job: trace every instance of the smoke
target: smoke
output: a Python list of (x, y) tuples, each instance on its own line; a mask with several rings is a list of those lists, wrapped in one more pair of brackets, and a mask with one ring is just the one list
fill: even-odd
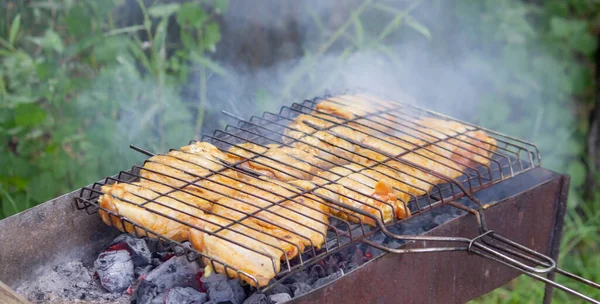
[[(556, 63), (562, 61), (548, 53), (542, 40), (530, 31), (519, 32), (520, 24), (514, 25), (516, 18), (526, 19), (519, 10), (502, 12), (500, 3), (496, 9), (482, 10), (480, 5), (462, 7), (461, 19), (457, 19), (457, 6), (468, 1), (427, 0), (423, 1), (314, 1), (269, 1), (231, 1), (229, 8), (220, 21), (222, 39), (211, 59), (226, 71), (225, 75), (205, 67), (192, 64), (188, 83), (181, 91), (176, 88), (164, 93), (158, 108), (152, 108), (152, 99), (158, 95), (155, 86), (146, 79), (139, 79), (139, 85), (116, 82), (114, 92), (136, 91), (113, 98), (126, 104), (134, 100), (143, 101), (120, 112), (129, 114), (119, 116), (120, 147), (127, 147), (127, 139), (157, 152), (186, 144), (188, 139), (199, 139), (202, 134), (209, 134), (237, 121), (220, 113), (226, 111), (246, 119), (265, 111), (278, 112), (281, 106), (349, 89), (371, 92), (414, 103), (426, 108), (528, 140), (535, 140), (544, 154), (551, 153), (546, 166), (564, 171), (559, 165), (574, 154), (558, 150), (573, 149), (556, 147), (555, 142), (571, 142), (576, 124), (572, 115), (561, 113), (562, 106), (571, 104), (570, 97), (563, 97), (555, 92), (561, 80), (557, 78), (563, 67)], [(146, 112), (153, 109), (169, 117), (158, 122), (143, 121), (145, 116), (137, 115), (139, 108)], [(152, 126), (149, 132), (140, 132), (138, 125)], [(200, 127), (198, 123), (199, 107), (204, 109)], [(203, 67), (207, 75), (204, 79), (199, 72)], [(105, 85), (100, 84), (97, 90), (102, 91)]]

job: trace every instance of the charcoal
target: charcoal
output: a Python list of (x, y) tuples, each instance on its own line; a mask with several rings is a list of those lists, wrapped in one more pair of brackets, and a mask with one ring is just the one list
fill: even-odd
[(146, 265), (144, 266), (138, 266), (134, 267), (134, 273), (136, 278), (141, 277), (139, 276), (144, 276), (150, 272), (154, 267), (153, 265)]
[(347, 273), (359, 267), (359, 265), (355, 262), (349, 262), (348, 264), (347, 262), (345, 269), (344, 267), (344, 272)]
[(244, 304), (269, 304), (271, 303), (265, 294), (258, 293), (254, 293), (253, 295), (246, 299), (243, 303)]
[(165, 262), (147, 274), (144, 280), (151, 282), (157, 286), (160, 293), (174, 287), (198, 287), (195, 278), (197, 273), (201, 270), (197, 263), (188, 261), (184, 255), (179, 257), (174, 257)]
[(240, 284), (239, 280), (235, 279), (228, 280), (228, 284), (232, 287), (231, 288), (234, 294), (234, 297), (236, 301), (235, 303), (241, 303), (245, 300), (247, 296), (244, 290)]
[(384, 241), (386, 237), (384, 233), (380, 232), (378, 232), (370, 237), (370, 240), (379, 244), (382, 244)]
[(164, 304), (199, 304), (205, 303), (207, 299), (207, 295), (189, 287), (176, 287), (171, 289), (166, 292), (164, 300)]
[(371, 258), (374, 258), (383, 254), (384, 252), (382, 250), (372, 247), (368, 247), (366, 251), (367, 254), (370, 254)]
[(119, 250), (115, 251), (110, 251), (101, 253), (95, 262), (94, 265), (100, 279), (101, 285), (110, 292), (117, 293), (123, 292), (125, 290), (130, 286), (134, 278), (134, 267), (130, 256), (127, 250)]
[(202, 277), (201, 280), (204, 286), (207, 290), (208, 296), (212, 302), (217, 303), (225, 303), (229, 302), (235, 304), (241, 304), (245, 297), (245, 294), (238, 282), (237, 287), (228, 280), (224, 275), (220, 274), (213, 274), (208, 277)]
[(227, 277), (225, 275), (216, 273), (214, 273), (206, 277), (207, 276), (202, 276), (201, 281), (207, 289), (213, 285), (218, 284), (222, 281), (226, 281), (227, 279)]
[(152, 266), (157, 267), (161, 265), (162, 263), (161, 259), (157, 258), (152, 258), (151, 262)]
[(324, 261), (324, 265), (323, 268), (326, 276), (334, 273), (340, 270), (339, 264), (341, 259), (336, 255), (332, 255), (334, 256), (330, 256)]
[(290, 284), (302, 282), (303, 283), (311, 284), (314, 280), (311, 281), (311, 279), (308, 274), (309, 273), (303, 272), (298, 272), (293, 274), (284, 280), (285, 285), (286, 284)]
[(157, 252), (158, 250), (158, 245), (159, 241), (155, 238), (149, 237), (147, 237), (143, 239), (146, 243), (147, 247), (149, 248), (151, 252)]
[(186, 248), (189, 249), (191, 248), (191, 244), (188, 242), (183, 242), (182, 245), (184, 246), (175, 246), (173, 249), (175, 255), (179, 256), (185, 254), (186, 250)]
[(126, 244), (132, 260), (134, 266), (144, 266), (150, 264), (151, 262), (152, 255), (149, 248), (147, 244), (143, 239), (137, 238), (129, 234), (122, 234), (115, 238), (111, 246), (113, 246), (122, 243)]
[(142, 279), (133, 293), (131, 299), (131, 304), (155, 304), (156, 301), (162, 301), (158, 291), (158, 287), (153, 283)]
[(291, 300), (292, 298), (289, 294), (285, 293), (281, 293), (277, 294), (269, 295), (268, 298), (271, 301), (275, 303), (282, 303)]
[(343, 276), (343, 271), (340, 270), (340, 271), (323, 278), (318, 279), (317, 281), (312, 284), (312, 286), (315, 290), (316, 289), (337, 279)]
[(269, 289), (265, 292), (266, 296), (271, 295), (283, 293), (288, 293), (286, 294), (292, 295), (292, 293), (291, 289), (287, 286), (283, 284), (279, 283), (276, 283)]
[(291, 285), (291, 289), (293, 290), (293, 296), (296, 297), (300, 296), (304, 294), (308, 293), (314, 289), (308, 284), (300, 282), (301, 283), (295, 283)]

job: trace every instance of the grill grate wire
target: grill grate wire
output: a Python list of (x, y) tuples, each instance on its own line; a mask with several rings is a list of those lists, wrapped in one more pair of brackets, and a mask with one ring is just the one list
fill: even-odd
[[(228, 114), (237, 120), (237, 125), (229, 125), (222, 130), (215, 131), (213, 135), (203, 135), (202, 140), (210, 143), (225, 151), (233, 146), (255, 155), (247, 158), (235, 154), (243, 159), (234, 163), (215, 163), (223, 167), (202, 176), (170, 166), (192, 176), (192, 181), (138, 166), (82, 189), (75, 202), (78, 209), (85, 209), (90, 215), (101, 209), (124, 227), (130, 227), (136, 236), (157, 238), (164, 245), (182, 247), (190, 260), (202, 258), (213, 266), (220, 265), (235, 272), (240, 280), (244, 277), (254, 282), (256, 287), (263, 290), (253, 276), (230, 265), (213, 256), (209, 256), (139, 225), (126, 218), (98, 206), (97, 199), (104, 194), (100, 189), (103, 185), (148, 180), (171, 189), (152, 199), (137, 196), (146, 201), (141, 204), (118, 198), (157, 214), (146, 204), (152, 203), (196, 217), (156, 200), (161, 197), (168, 197), (195, 209), (199, 207), (169, 195), (178, 191), (209, 201), (213, 204), (228, 208), (217, 200), (210, 200), (184, 188), (190, 186), (213, 192), (197, 182), (207, 180), (224, 187), (234, 189), (231, 185), (210, 178), (221, 177), (268, 192), (279, 199), (275, 200), (266, 199), (271, 204), (265, 207), (257, 206), (248, 201), (223, 193), (219, 194), (244, 204), (250, 204), (258, 210), (244, 213), (241, 218), (219, 226), (216, 231), (207, 231), (200, 227), (194, 228), (269, 258), (275, 271), (276, 260), (266, 254), (233, 240), (220, 236), (217, 232), (234, 229), (234, 225), (240, 225), (260, 233), (267, 234), (245, 224), (244, 219), (259, 219), (259, 213), (275, 213), (270, 209), (277, 205), (292, 213), (307, 216), (280, 203), (301, 198), (312, 199), (316, 190), (336, 182), (345, 176), (317, 185), (312, 189), (296, 189), (291, 196), (282, 195), (252, 184), (252, 180), (228, 176), (226, 172), (237, 171), (258, 179), (262, 174), (240, 166), (245, 163), (254, 162), (285, 175), (285, 170), (272, 164), (292, 168), (312, 177), (318, 177), (317, 173), (293, 167), (263, 153), (256, 152), (239, 145), (248, 141), (266, 149), (267, 143), (290, 147), (304, 138), (314, 136), (316, 132), (326, 132), (341, 141), (365, 148), (371, 148), (335, 132), (335, 127), (344, 127), (368, 136), (375, 136), (387, 143), (406, 150), (402, 155), (387, 155), (382, 151), (375, 151), (386, 156), (385, 160), (376, 160), (324, 139), (320, 140), (348, 155), (364, 157), (374, 164), (362, 165), (342, 155), (335, 156), (360, 167), (354, 174), (380, 166), (399, 172), (399, 170), (388, 165), (389, 161), (402, 161), (400, 157), (409, 153), (413, 153), (445, 166), (439, 159), (452, 160), (436, 152), (436, 159), (420, 152), (430, 147), (444, 150), (455, 146), (459, 152), (454, 152), (478, 164), (466, 166), (457, 179), (445, 177), (410, 162), (405, 164), (443, 180), (443, 184), (435, 184), (406, 172), (400, 172), (429, 185), (430, 189), (420, 189), (427, 193), (418, 197), (401, 189), (395, 189), (409, 195), (410, 199), (402, 202), (405, 209), (410, 209), (414, 216), (458, 199), (541, 165), (541, 158), (535, 145), (406, 103), (394, 102), (380, 110), (350, 119), (342, 119), (316, 109), (316, 105), (323, 101), (336, 102), (330, 95), (282, 107), (278, 113), (265, 112), (262, 116), (253, 116), (247, 120)], [(367, 238), (381, 229), (394, 225), (401, 225), (404, 220), (395, 218), (388, 223), (383, 223), (384, 216), (381, 210), (346, 195), (340, 195), (380, 214), (376, 227), (365, 230), (365, 223), (356, 214), (359, 210), (338, 202), (323, 198), (317, 203), (336, 207), (347, 219), (336, 215), (324, 214), (330, 218), (336, 219), (337, 225), (311, 217), (311, 219), (328, 227), (323, 248), (317, 249), (309, 238), (311, 245), (293, 259), (289, 259), (284, 252), (285, 259), (275, 281), (315, 263), (352, 244), (359, 242), (369, 243)], [(418, 120), (428, 117), (463, 123), (470, 128), (462, 132), (434, 136), (422, 130), (428, 127), (420, 124)], [(328, 126), (322, 128), (304, 121), (315, 130), (308, 134), (289, 126), (300, 114), (328, 122)], [(495, 149), (487, 149), (476, 145), (472, 142), (485, 143), (469, 134), (480, 130), (496, 140)], [(179, 187), (144, 177), (140, 173), (141, 169), (162, 175), (182, 183)], [(425, 142), (408, 149), (388, 140), (384, 137), (401, 141), (411, 137)], [(315, 229), (282, 214), (277, 215), (314, 232), (321, 233)], [(274, 222), (268, 223), (303, 239), (303, 236)], [(486, 166), (468, 155), (472, 154), (488, 159), (491, 164)], [(321, 153), (328, 154), (328, 149), (303, 142)], [(286, 131), (302, 132), (302, 137), (294, 138), (286, 135)], [(395, 176), (383, 174), (388, 178), (418, 189)], [(159, 215), (184, 225), (191, 225), (164, 214)], [(296, 244), (277, 236), (269, 235), (283, 242), (287, 242), (300, 250)], [(255, 194), (241, 190), (244, 194), (257, 199), (265, 199)], [(357, 95), (376, 104), (378, 100), (367, 96)], [(384, 201), (378, 201), (391, 208), (394, 215), (396, 207)], [(331, 161), (321, 158), (326, 164), (335, 165)], [(277, 247), (268, 243), (257, 240), (266, 246)], [(327, 168), (314, 165), (324, 172)], [(316, 212), (325, 213), (315, 208), (311, 208)], [(349, 188), (352, 193), (361, 193)], [(480, 150), (485, 150), (486, 155), (481, 154)], [(260, 221), (269, 221), (260, 217)], [(144, 164), (154, 161), (146, 160)]]

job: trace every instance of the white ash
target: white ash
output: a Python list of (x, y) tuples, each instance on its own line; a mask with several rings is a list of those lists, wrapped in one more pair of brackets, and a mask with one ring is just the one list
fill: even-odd
[(296, 283), (293, 283), (291, 286), (292, 291), (293, 289), (293, 297), (297, 297), (310, 292), (313, 290), (313, 287), (310, 285), (306, 283), (300, 282)]
[(200, 304), (205, 303), (207, 299), (207, 295), (189, 287), (176, 287), (169, 290), (163, 294), (164, 296), (159, 295), (158, 297), (154, 299), (153, 303), (156, 302), (159, 304)]
[(130, 234), (121, 234), (112, 242), (111, 246), (122, 243), (126, 245), (132, 261), (134, 266), (141, 267), (145, 266), (151, 263), (152, 254), (146, 241), (142, 239), (134, 237)]
[(271, 303), (265, 294), (257, 293), (255, 293), (252, 295), (243, 302), (243, 304), (271, 304)]
[(109, 251), (101, 253), (94, 264), (96, 270), (99, 276), (102, 286), (110, 292), (114, 292), (119, 293), (124, 291), (133, 283), (134, 277), (134, 266), (130, 255), (127, 250), (119, 250), (115, 251)]
[(207, 277), (202, 277), (201, 280), (207, 291), (208, 296), (211, 302), (218, 303), (224, 303), (229, 302), (235, 304), (241, 304), (246, 298), (246, 294), (244, 290), (237, 279), (229, 279), (225, 276), (221, 274), (213, 274)]
[(268, 296), (268, 299), (273, 302), (278, 304), (279, 303), (283, 303), (292, 299), (292, 298), (289, 294), (285, 293), (278, 293), (280, 294), (276, 294)]
[(108, 304), (110, 303), (121, 304), (129, 303), (129, 296), (118, 293), (109, 293), (101, 287), (99, 283), (93, 279), (94, 270), (90, 267), (86, 267), (81, 261), (74, 261), (62, 264), (46, 270), (39, 276), (37, 280), (16, 288), (16, 292), (25, 296), (31, 303), (68, 304), (74, 303)]
[(151, 271), (146, 275), (145, 280), (150, 282), (156, 285), (160, 292), (166, 291), (167, 289), (175, 287), (189, 287), (194, 286), (196, 274), (201, 270), (200, 266), (195, 262), (189, 262), (185, 256), (178, 256), (170, 259)]

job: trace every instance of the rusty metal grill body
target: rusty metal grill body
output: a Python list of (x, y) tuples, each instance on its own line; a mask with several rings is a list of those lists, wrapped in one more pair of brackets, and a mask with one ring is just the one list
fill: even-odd
[[(419, 120), (425, 117), (456, 121), (448, 117), (408, 104), (393, 102), (383, 110), (350, 119), (341, 120), (314, 107), (329, 96), (284, 107), (277, 113), (266, 112), (261, 116), (254, 116), (248, 120), (238, 119), (237, 126), (229, 125), (222, 131), (218, 130), (211, 136), (203, 136), (202, 141), (210, 142), (224, 151), (233, 146), (252, 152), (254, 156), (235, 163), (222, 164), (222, 169), (213, 171), (205, 176), (195, 176), (190, 172), (183, 171), (195, 177), (193, 181), (180, 180), (185, 186), (175, 188), (167, 184), (172, 190), (159, 196), (167, 196), (171, 192), (182, 191), (198, 196), (182, 188), (191, 185), (198, 186), (197, 182), (215, 176), (222, 175), (227, 170), (236, 170), (249, 175), (256, 173), (239, 166), (245, 162), (252, 161), (259, 162), (263, 159), (286, 166), (274, 158), (247, 149), (238, 145), (248, 141), (263, 146), (271, 143), (290, 147), (299, 140), (285, 135), (285, 130), (298, 131), (288, 126), (300, 114), (308, 115), (320, 114), (319, 119), (324, 120), (331, 116), (330, 125), (325, 128), (313, 127), (315, 132), (303, 136), (313, 136), (316, 131), (324, 131), (340, 139), (365, 148), (362, 144), (335, 132), (335, 127), (347, 127), (356, 132), (362, 132), (366, 129), (372, 130), (381, 137), (388, 136), (401, 140), (416, 132), (421, 132), (425, 126), (419, 124)], [(417, 155), (429, 146), (445, 150), (448, 145), (458, 147), (458, 155), (461, 150), (489, 159), (489, 166), (467, 166), (458, 179), (452, 179), (412, 163), (407, 164), (445, 182), (440, 184), (430, 184), (432, 190), (422, 197), (412, 196), (403, 206), (412, 211), (413, 216), (447, 204), (473, 212), (478, 206), (456, 203), (459, 199), (540, 166), (540, 156), (535, 146), (513, 138), (463, 122), (459, 122), (469, 127), (466, 131), (449, 135), (440, 133), (439, 138), (405, 151)], [(374, 219), (380, 224), (367, 232), (361, 220), (353, 212), (358, 211), (340, 203), (348, 218), (356, 217), (356, 221), (345, 220), (340, 217), (328, 215), (337, 223), (323, 222), (329, 228), (323, 248), (318, 250), (313, 246), (307, 248), (304, 253), (291, 260), (286, 259), (275, 279), (280, 280), (300, 269), (312, 264), (351, 244), (358, 242), (369, 242), (369, 236), (378, 231), (394, 225), (402, 225), (402, 219), (383, 223), (383, 216)], [(104, 193), (99, 189), (103, 184), (122, 183), (145, 180), (140, 174), (141, 166), (135, 166), (130, 170), (121, 172), (115, 177), (106, 178), (103, 182), (82, 189), (76, 201), (77, 207), (91, 214), (98, 212), (97, 198)], [(166, 238), (108, 210), (103, 210), (121, 222), (123, 228), (126, 224), (140, 229), (133, 229), (139, 237), (155, 237), (167, 246), (182, 246), (190, 259), (205, 258), (213, 265), (220, 264), (237, 272), (240, 279), (245, 276), (257, 282), (253, 277), (213, 257), (183, 246), (177, 242)], [(308, 190), (300, 189), (290, 197), (280, 196), (280, 201), (271, 201), (271, 206), (261, 207), (230, 224), (222, 226), (210, 234), (220, 237), (217, 233), (234, 225), (244, 225), (243, 219), (257, 217), (258, 212), (272, 212), (268, 208), (299, 197), (308, 197), (323, 184)], [(468, 134), (482, 129), (498, 143), (493, 150), (486, 150), (486, 156), (468, 148), (476, 147), (473, 142), (482, 142)], [(375, 165), (363, 166), (357, 172), (373, 168), (378, 165), (385, 166), (389, 160), (402, 161), (401, 155), (386, 155), (388, 160), (380, 161), (373, 160)], [(350, 154), (357, 154), (331, 142), (327, 143)], [(138, 206), (144, 207), (149, 202), (169, 207), (158, 202), (156, 198)], [(245, 245), (228, 240), (240, 247), (255, 251)], [(381, 125), (386, 131), (375, 130), (372, 125)], [(324, 153), (330, 153), (319, 146), (311, 146)], [(165, 215), (160, 215), (183, 224), (190, 225)], [(247, 181), (239, 178), (238, 182), (252, 185)], [(356, 163), (346, 157), (346, 163)], [(401, 182), (395, 176), (386, 176)], [(283, 231), (294, 232), (281, 226)], [(326, 204), (339, 204), (327, 200)], [(314, 177), (316, 173), (304, 172)], [(388, 202), (380, 201), (394, 209)], [(329, 180), (326, 184), (333, 183), (337, 180)], [(281, 168), (269, 167), (275, 171)], [(217, 206), (219, 201), (211, 201)], [(354, 128), (351, 124), (363, 127)], [(159, 172), (154, 172), (163, 175), (169, 175)], [(219, 184), (226, 187), (231, 185)], [(385, 155), (383, 151), (376, 151)], [(261, 164), (268, 167), (268, 163)], [(151, 212), (157, 212), (147, 208)]]

